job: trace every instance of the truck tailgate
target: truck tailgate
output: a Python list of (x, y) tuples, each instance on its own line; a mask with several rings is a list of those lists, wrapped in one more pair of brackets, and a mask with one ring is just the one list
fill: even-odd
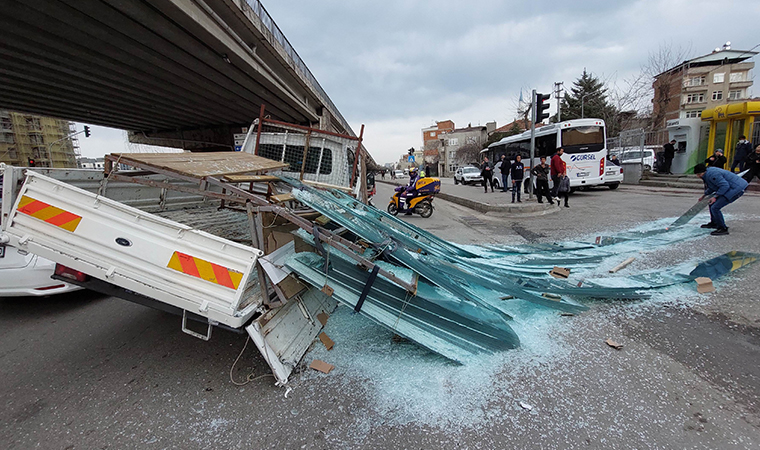
[(26, 180), (17, 197), (5, 229), (12, 245), (100, 279), (235, 328), (243, 326), (251, 317), (262, 301), (255, 262), (264, 253), (259, 250), (159, 217), (39, 174), (28, 171)]

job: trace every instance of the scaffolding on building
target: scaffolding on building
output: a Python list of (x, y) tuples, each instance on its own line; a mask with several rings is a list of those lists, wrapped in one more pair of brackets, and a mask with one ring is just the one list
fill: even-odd
[(29, 166), (32, 160), (37, 167), (76, 168), (79, 149), (77, 137), (66, 138), (76, 131), (73, 123), (65, 120), (0, 110), (0, 162), (21, 167)]

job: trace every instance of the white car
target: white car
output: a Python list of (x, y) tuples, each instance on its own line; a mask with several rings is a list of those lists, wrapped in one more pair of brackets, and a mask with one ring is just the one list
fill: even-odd
[(0, 244), (0, 297), (37, 296), (45, 296), (83, 289), (81, 287), (50, 278), (55, 272), (56, 263), (11, 246)]
[(406, 178), (408, 176), (401, 170), (396, 170), (395, 172), (394, 170), (395, 178), (398, 179)]
[[(641, 150), (637, 149), (635, 150), (629, 150), (624, 152), (619, 155), (618, 159), (623, 163), (632, 163), (641, 162), (642, 155), (641, 154)], [(656, 158), (654, 150), (644, 148), (643, 169), (646, 170), (652, 170), (655, 166)]]
[(604, 186), (608, 186), (612, 190), (616, 189), (622, 182), (624, 177), (622, 167), (614, 164), (608, 160), (606, 160), (605, 163), (604, 182)]
[(463, 167), (456, 170), (454, 176), (454, 183), (457, 184), (461, 183), (465, 185), (478, 183), (482, 183), (483, 179), (479, 168), (469, 166), (467, 167)]

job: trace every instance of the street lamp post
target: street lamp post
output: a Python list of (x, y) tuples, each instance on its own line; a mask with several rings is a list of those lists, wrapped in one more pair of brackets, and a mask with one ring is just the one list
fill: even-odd
[(581, 118), (584, 118), (584, 101), (586, 97), (590, 95), (590, 93), (586, 93), (588, 94), (584, 94), (581, 99)]

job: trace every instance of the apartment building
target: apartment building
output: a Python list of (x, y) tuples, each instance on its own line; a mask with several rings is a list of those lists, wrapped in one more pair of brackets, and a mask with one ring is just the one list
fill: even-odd
[(28, 167), (33, 160), (36, 167), (77, 168), (78, 142), (76, 138), (65, 138), (76, 131), (72, 122), (51, 118), (0, 110), (0, 162), (16, 166)]
[(752, 85), (752, 71), (755, 62), (747, 61), (759, 52), (732, 50), (728, 44), (708, 54), (686, 61), (656, 76), (653, 83), (654, 92), (653, 105), (653, 128), (664, 128), (667, 121), (680, 118), (697, 118), (701, 116), (702, 111), (732, 102), (742, 101), (749, 98)]

